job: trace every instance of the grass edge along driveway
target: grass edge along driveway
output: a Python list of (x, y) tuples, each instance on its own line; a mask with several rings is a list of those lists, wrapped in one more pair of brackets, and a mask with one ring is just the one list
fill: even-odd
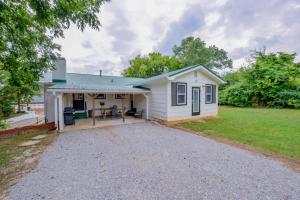
[(206, 119), (202, 121), (195, 121), (182, 123), (178, 126), (188, 129), (206, 134), (211, 136), (223, 138), (251, 146), (273, 153), (277, 155), (286, 156), (300, 160), (300, 110), (284, 109), (253, 108), (244, 108), (220, 107), (219, 112), (219, 118)]

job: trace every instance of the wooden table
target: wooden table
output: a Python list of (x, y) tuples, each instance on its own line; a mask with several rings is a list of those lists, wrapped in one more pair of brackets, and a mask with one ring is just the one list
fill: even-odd
[[(103, 115), (103, 119), (105, 120), (108, 113), (109, 115), (110, 111), (111, 113), (113, 109), (111, 108), (101, 108), (96, 110), (100, 110), (101, 114)], [(118, 112), (118, 114), (119, 112), (124, 120), (124, 108), (117, 108)], [(100, 116), (101, 118), (101, 115)]]

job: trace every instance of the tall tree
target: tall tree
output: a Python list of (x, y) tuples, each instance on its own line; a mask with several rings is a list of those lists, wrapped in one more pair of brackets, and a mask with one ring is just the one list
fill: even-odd
[(177, 69), (182, 68), (182, 64), (178, 59), (173, 56), (168, 56), (160, 54), (161, 53), (152, 52), (145, 56), (138, 55), (135, 58), (130, 61), (130, 67), (124, 70), (123, 75), (127, 77), (136, 77), (145, 78), (155, 76), (169, 71), (173, 71)]
[(54, 61), (58, 54), (60, 49), (59, 45), (54, 43), (54, 38), (64, 37), (63, 31), (69, 28), (72, 23), (76, 25), (82, 32), (87, 25), (94, 29), (99, 29), (100, 23), (97, 15), (100, 11), (100, 7), (106, 0), (57, 0), (53, 1), (43, 0), (7, 0), (5, 1), (0, 1), (0, 70), (5, 71), (11, 74), (8, 81), (10, 86), (16, 89), (20, 94), (30, 97), (33, 93), (33, 89), (37, 88), (39, 79), (44, 71), (54, 66)]
[(181, 43), (178, 47), (176, 44), (173, 48), (174, 55), (182, 62), (184, 66), (194, 65), (195, 64), (199, 64), (204, 66), (213, 70), (221, 69), (232, 68), (232, 60), (228, 58), (227, 52), (226, 51), (215, 46), (209, 46), (207, 47), (206, 43), (199, 38), (189, 37), (187, 37), (181, 41)]
[(300, 77), (300, 63), (295, 62), (296, 54), (288, 54), (283, 52), (273, 53), (266, 53), (264, 49), (263, 51), (256, 51), (252, 54), (249, 65), (248, 67), (242, 68), (237, 72), (229, 74), (224, 78), (228, 81), (228, 84), (223, 91), (222, 89), (220, 95), (222, 103), (239, 106), (250, 106), (252, 105), (259, 106), (300, 107), (300, 85), (298, 81)]

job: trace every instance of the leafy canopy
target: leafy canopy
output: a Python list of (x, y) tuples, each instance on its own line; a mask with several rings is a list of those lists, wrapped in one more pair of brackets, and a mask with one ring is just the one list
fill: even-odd
[(228, 58), (227, 52), (226, 51), (215, 46), (206, 46), (206, 43), (199, 38), (189, 37), (187, 37), (181, 41), (181, 43), (178, 47), (176, 44), (173, 48), (174, 55), (182, 62), (184, 66), (188, 66), (198, 64), (202, 65), (213, 70), (219, 69), (220, 70), (228, 68), (232, 68), (232, 60)]
[(260, 106), (295, 107), (300, 107), (300, 86), (298, 80), (300, 76), (300, 63), (295, 63), (296, 54), (289, 54), (281, 52), (268, 54), (264, 51), (256, 51), (252, 56), (249, 66), (245, 68), (242, 68), (237, 72), (229, 74), (224, 78), (228, 81), (228, 85), (222, 90), (220, 95), (222, 103), (231, 105), (242, 106), (249, 106), (253, 105)]
[(53, 67), (55, 59), (59, 54), (60, 46), (54, 43), (54, 38), (64, 37), (63, 31), (69, 28), (72, 23), (76, 25), (80, 30), (84, 30), (88, 26), (94, 29), (99, 29), (100, 25), (97, 15), (100, 11), (100, 7), (106, 0), (57, 0), (53, 1), (43, 0), (8, 0), (4, 1), (0, 1), (0, 71), (8, 75), (8, 83), (6, 87), (6, 93), (10, 98), (19, 100), (28, 99), (33, 95), (38, 87), (38, 80), (46, 70)]
[(193, 65), (198, 64), (202, 65), (213, 70), (219, 70), (223, 69), (232, 68), (232, 61), (227, 57), (227, 52), (214, 46), (206, 47), (206, 43), (199, 38), (187, 37), (180, 42), (182, 43), (178, 46), (175, 45), (173, 48), (174, 55), (169, 56), (154, 52), (144, 56), (139, 55), (130, 61), (130, 66), (123, 71), (124, 76), (131, 77), (139, 77), (144, 78), (158, 75), (167, 72), (176, 70), (185, 67)]
[(145, 78), (155, 76), (169, 71), (173, 71), (182, 68), (182, 64), (178, 59), (173, 56), (168, 56), (153, 52), (154, 53), (149, 53), (148, 55), (144, 56), (139, 55), (130, 61), (130, 67), (124, 70), (123, 75), (127, 77), (136, 77)]

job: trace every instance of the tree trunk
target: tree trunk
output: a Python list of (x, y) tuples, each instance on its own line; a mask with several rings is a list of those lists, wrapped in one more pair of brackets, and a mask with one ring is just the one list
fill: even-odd
[(20, 105), (21, 103), (20, 96), (18, 93), (17, 98), (17, 107), (18, 111), (16, 112), (20, 113), (21, 111)]

